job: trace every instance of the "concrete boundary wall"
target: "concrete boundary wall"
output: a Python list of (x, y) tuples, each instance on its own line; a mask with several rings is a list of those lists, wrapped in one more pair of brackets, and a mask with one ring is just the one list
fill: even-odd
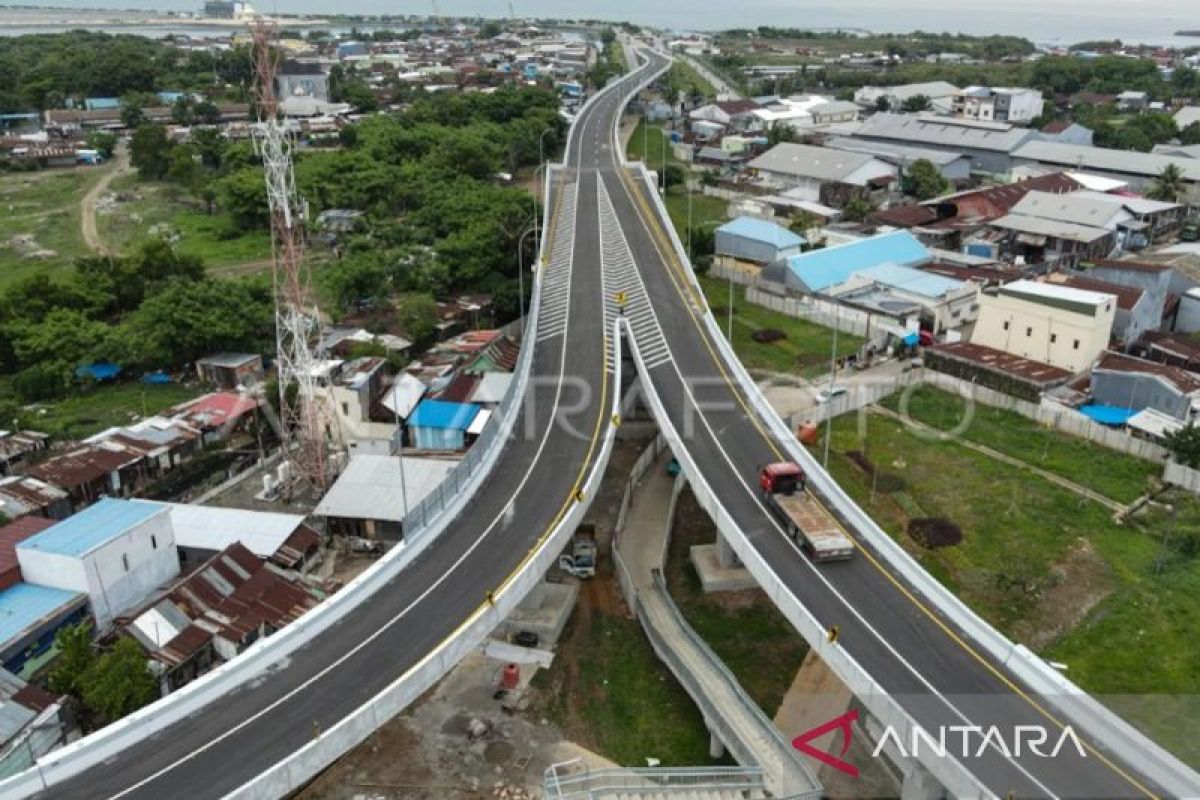
[(1189, 490), (1194, 493), (1200, 494), (1200, 470), (1190, 468), (1171, 459), (1165, 466), (1163, 477), (1164, 482)]
[[(599, 491), (615, 439), (616, 426), (610, 422), (602, 435), (599, 453), (581, 489), (583, 499), (574, 503), (555, 527), (537, 546), (532, 556), (517, 569), (495, 594), (493, 605), (481, 605), (476, 612), (416, 665), (357, 710), (288, 758), (227, 795), (227, 800), (267, 800), (284, 796), (305, 783), (369, 736), (383, 724), (405, 709), (446, 674), (467, 654), (478, 647), (487, 637), (543, 578), (584, 517), (591, 500)], [(615, 420), (619, 407), (620, 364), (618, 360), (609, 418)]]
[[(857, 505), (798, 441), (760, 391), (726, 341), (711, 313), (704, 314), (704, 324), (745, 397), (794, 461), (803, 466), (809, 477), (809, 487), (843, 523), (868, 543), (896, 574), (947, 617), (995, 663), (1003, 666), (1102, 748), (1110, 752), (1128, 754), (1172, 794), (1190, 796), (1200, 784), (1200, 775), (1082, 690), (1026, 648), (1011, 642), (930, 575)], [(857, 664), (826, 661), (861, 700), (860, 689), (879, 688)], [(766, 586), (752, 562), (756, 555), (733, 520), (726, 520), (731, 544), (765, 590)], [(682, 264), (688, 264), (684, 249), (672, 224), (664, 225)], [(953, 794), (960, 794), (940, 773), (944, 765), (932, 764), (930, 770)], [(656, 192), (649, 192), (662, 220), (671, 219)], [(891, 700), (884, 713), (907, 715)], [(697, 293), (702, 291), (692, 271), (684, 270)], [(725, 511), (710, 499), (711, 514)], [(641, 166), (641, 179), (650, 187), (648, 172)], [(978, 788), (974, 778), (955, 762), (959, 770)], [(798, 602), (782, 586), (782, 593), (796, 606)], [(885, 724), (890, 721), (863, 702)], [(779, 592), (767, 594), (779, 604)], [(818, 643), (816, 648), (822, 657), (826, 655)], [(808, 630), (800, 630), (811, 643)], [(870, 686), (864, 687), (861, 678), (865, 677)], [(691, 481), (695, 465), (687, 473)], [(862, 675), (842, 671), (856, 669)], [(679, 455), (675, 441), (671, 447)]]
[[(0, 796), (26, 796), (68, 779), (93, 766), (116, 756), (120, 751), (184, 719), (258, 675), (343, 618), (346, 613), (407, 567), (459, 513), (490, 473), (515, 424), (531, 368), (533, 346), (522, 347), (513, 381), (500, 411), (488, 425), (493, 435), (475, 445), (482, 450), (449, 502), (428, 517), (407, 539), (321, 604), (274, 635), (260, 640), (234, 659), (158, 701), (82, 739), (38, 758), (36, 767), (0, 782)], [(538, 321), (542, 280), (540, 271), (535, 274), (529, 324), (534, 332)], [(544, 217), (549, 214), (549, 195), (552, 181), (547, 179)]]
[[(823, 660), (882, 724), (892, 726), (903, 741), (910, 741), (916, 723), (890, 695), (844, 649), (827, 641), (825, 629), (791, 592), (771, 566), (750, 543), (738, 524), (719, 502), (670, 420), (660, 398), (654, 391), (642, 359), (634, 344), (635, 363), (644, 386), (646, 398), (700, 505), (715, 523), (719, 534), (725, 538), (771, 600)], [(930, 770), (952, 796), (989, 797), (991, 792), (954, 759), (937, 759)]]

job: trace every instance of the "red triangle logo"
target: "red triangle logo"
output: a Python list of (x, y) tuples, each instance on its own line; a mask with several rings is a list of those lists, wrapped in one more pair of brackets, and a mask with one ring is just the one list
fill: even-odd
[[(859, 771), (856, 766), (841, 759), (846, 754), (852, 741), (852, 724), (859, 719), (858, 709), (851, 709), (845, 713), (826, 722), (792, 739), (792, 746), (799, 751), (817, 760), (854, 778), (859, 777)], [(842, 746), (837, 756), (812, 746), (809, 742), (835, 730), (840, 730), (842, 734)]]

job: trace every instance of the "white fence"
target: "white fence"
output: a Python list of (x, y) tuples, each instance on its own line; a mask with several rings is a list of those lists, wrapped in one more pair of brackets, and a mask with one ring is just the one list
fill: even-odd
[(746, 290), (746, 301), (783, 314), (867, 338), (882, 333), (884, 324), (895, 328), (897, 323), (893, 319), (872, 314), (813, 296), (783, 296), (774, 294), (750, 284)]
[(1200, 471), (1171, 460), (1166, 463), (1163, 476), (1164, 482), (1186, 489), (1194, 493), (1200, 494)]

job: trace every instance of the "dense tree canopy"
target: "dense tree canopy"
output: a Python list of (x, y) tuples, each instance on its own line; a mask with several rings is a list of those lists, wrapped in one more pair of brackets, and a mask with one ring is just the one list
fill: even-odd
[(136, 92), (149, 93), (166, 90), (211, 92), (215, 96), (242, 96), (252, 74), (249, 50), (243, 46), (229, 51), (182, 51), (167, 43), (136, 35), (122, 34), (116, 35), (78, 30), (57, 34), (37, 34), (0, 38), (0, 113), (60, 106), (65, 100), (89, 97), (122, 97)]

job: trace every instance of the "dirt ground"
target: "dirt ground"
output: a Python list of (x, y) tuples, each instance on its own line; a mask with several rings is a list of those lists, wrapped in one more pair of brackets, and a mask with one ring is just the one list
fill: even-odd
[(1014, 626), (1014, 637), (1036, 651), (1041, 649), (1078, 626), (1098, 604), (1114, 590), (1109, 565), (1096, 551), (1090, 540), (1079, 538), (1063, 559), (1052, 568), (1054, 582), (1044, 590), (1033, 615)]

